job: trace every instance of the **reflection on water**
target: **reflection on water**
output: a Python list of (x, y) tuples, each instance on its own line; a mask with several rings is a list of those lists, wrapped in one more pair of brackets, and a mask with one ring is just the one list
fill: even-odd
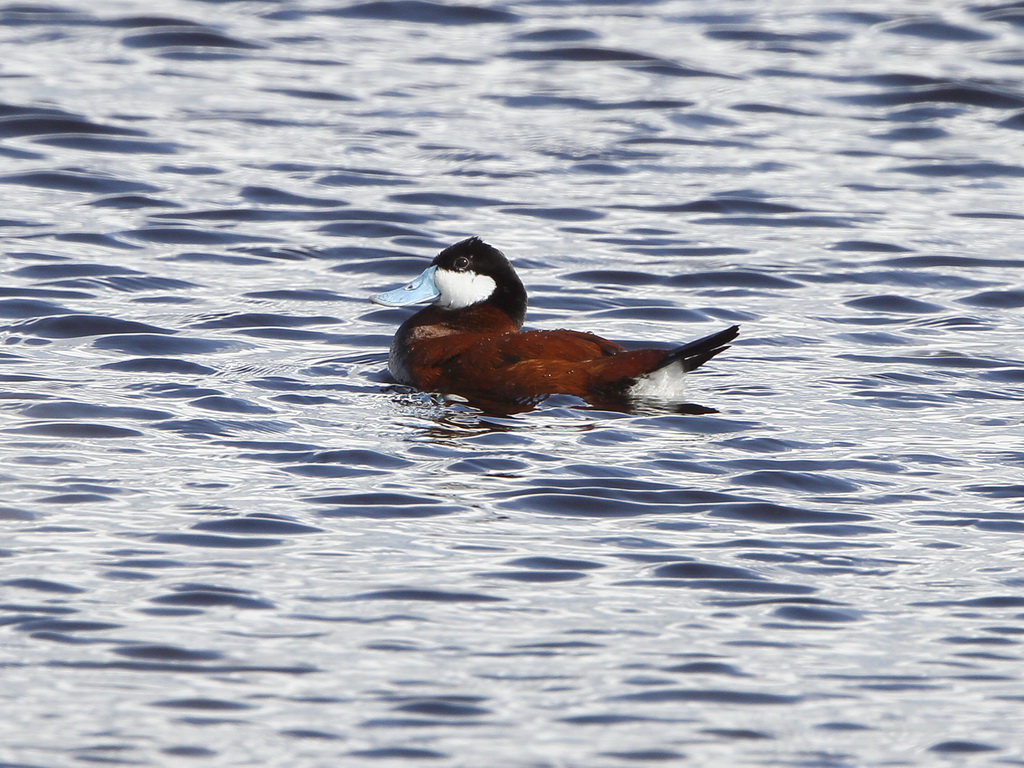
[[(136, 3), (108, 0), (88, 5), (0, 6), (6, 77), (0, 123), (4, 279), (0, 288), (0, 427), (3, 431), (0, 570), (6, 698), (0, 762), (49, 768), (86, 762), (335, 765), (617, 766), (662, 763), (843, 766), (1021, 761), (1019, 653), (1024, 587), (1016, 538), (1024, 528), (1020, 402), (1024, 393), (1021, 352), (1021, 25), (1017, 8), (983, 3), (780, 8), (731, 2), (448, 4), (401, 2), (211, 4), (177, 0), (143, 11)], [(521, 413), (491, 413), (392, 386), (385, 372), (388, 344), (405, 311), (374, 308), (366, 298), (418, 272), (441, 247), (475, 233), (507, 252), (530, 291), (530, 326), (590, 330), (622, 343), (677, 344), (730, 323), (744, 326), (734, 348), (689, 378), (690, 407), (616, 410), (557, 396)]]

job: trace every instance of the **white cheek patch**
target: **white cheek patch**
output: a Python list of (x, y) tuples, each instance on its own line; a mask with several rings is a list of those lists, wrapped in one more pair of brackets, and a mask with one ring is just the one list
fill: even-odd
[(442, 269), (438, 269), (434, 275), (434, 280), (440, 295), (435, 304), (442, 307), (455, 310), (471, 306), (484, 301), (492, 295), (496, 287), (495, 281), (487, 276), (472, 272), (455, 272)]

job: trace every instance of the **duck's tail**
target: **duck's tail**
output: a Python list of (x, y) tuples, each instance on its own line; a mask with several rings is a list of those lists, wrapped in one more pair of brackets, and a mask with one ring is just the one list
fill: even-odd
[(695, 369), (726, 349), (739, 332), (738, 325), (726, 329), (678, 347), (663, 356), (633, 379), (626, 392), (627, 396), (634, 399), (653, 400), (682, 401), (686, 373)]
[(726, 329), (683, 345), (671, 351), (650, 373), (680, 362), (684, 372), (692, 371), (729, 347), (730, 342), (739, 335), (739, 326), (735, 325)]

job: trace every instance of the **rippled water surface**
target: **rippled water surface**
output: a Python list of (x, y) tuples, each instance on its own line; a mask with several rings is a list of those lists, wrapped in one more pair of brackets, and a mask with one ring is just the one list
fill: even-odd
[[(0, 762), (37, 768), (98, 764), (249, 766), (420, 765), (490, 767), (1009, 765), (1024, 763), (1024, 480), (1021, 403), (1024, 389), (1024, 6), (1018, 2), (757, 2), (753, 0), (435, 4), (421, 1), (56, 2), (0, 5), (0, 217), (5, 235), (0, 286), (2, 687)], [(531, 293), (530, 327), (587, 329), (624, 343), (676, 344), (739, 322), (738, 343), (689, 378), (694, 413), (601, 411), (561, 396), (519, 415), (493, 415), (392, 386), (385, 370), (387, 344), (407, 311), (373, 307), (367, 296), (410, 280), (440, 248), (475, 233), (508, 253)]]

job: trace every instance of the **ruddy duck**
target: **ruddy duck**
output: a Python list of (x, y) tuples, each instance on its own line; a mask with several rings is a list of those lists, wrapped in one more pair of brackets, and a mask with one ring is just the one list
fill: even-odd
[(390, 349), (388, 369), (397, 382), (423, 390), (458, 396), (486, 410), (522, 410), (553, 394), (574, 395), (596, 405), (625, 405), (637, 400), (681, 401), (683, 376), (723, 351), (738, 334), (738, 325), (672, 349), (643, 348), (629, 351), (614, 342), (587, 332), (563, 330), (522, 331), (528, 295), (508, 259), (498, 250), (474, 236), (442, 250), (427, 269), (408, 286), (373, 296), (371, 301), (391, 308), (427, 302), (431, 304), (406, 320), (397, 331)]

